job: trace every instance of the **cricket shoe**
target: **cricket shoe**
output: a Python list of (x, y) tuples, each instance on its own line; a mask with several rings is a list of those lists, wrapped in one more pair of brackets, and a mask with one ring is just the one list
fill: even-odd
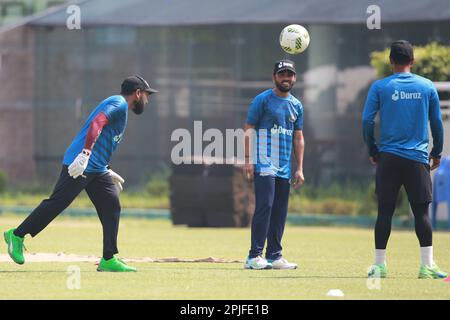
[(387, 267), (386, 263), (381, 263), (383, 264), (373, 264), (370, 268), (368, 272), (368, 278), (386, 278), (387, 274)]
[(295, 263), (291, 263), (289, 262), (285, 259), (281, 257), (275, 260), (272, 260), (268, 259), (268, 262), (272, 264), (272, 268), (275, 269), (297, 269), (298, 265)]
[(420, 279), (441, 279), (445, 278), (449, 275), (448, 274), (442, 271), (437, 265), (433, 263), (432, 267), (422, 264), (420, 267), (418, 277)]
[(114, 257), (106, 261), (103, 257), (98, 265), (97, 271), (102, 272), (136, 272), (137, 270), (136, 268), (129, 266), (122, 260), (118, 258)]
[(254, 258), (247, 258), (244, 267), (244, 269), (252, 269), (257, 270), (268, 269), (272, 269), (272, 265), (264, 258), (260, 256), (258, 256)]
[(5, 232), (4, 233), (4, 239), (6, 243), (8, 246), (8, 253), (9, 255), (15, 263), (20, 264), (24, 264), (25, 260), (23, 254), (24, 243), (24, 238), (19, 237), (15, 235), (14, 234), (15, 229), (11, 229)]

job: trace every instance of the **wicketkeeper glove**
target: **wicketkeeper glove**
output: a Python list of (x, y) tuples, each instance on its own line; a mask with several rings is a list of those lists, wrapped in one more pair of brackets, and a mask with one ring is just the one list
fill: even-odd
[(87, 168), (89, 160), (91, 153), (91, 151), (87, 149), (83, 149), (82, 151), (75, 159), (70, 165), (68, 168), (68, 171), (69, 175), (75, 179), (82, 175), (86, 168)]
[(110, 168), (108, 171), (111, 177), (114, 184), (118, 187), (120, 193), (123, 189), (122, 185), (125, 181), (122, 177), (112, 170)]

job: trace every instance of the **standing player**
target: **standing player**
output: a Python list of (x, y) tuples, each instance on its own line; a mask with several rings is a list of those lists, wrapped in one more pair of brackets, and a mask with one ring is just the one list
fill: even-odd
[(70, 205), (80, 192), (84, 189), (95, 206), (103, 228), (103, 256), (98, 266), (98, 271), (122, 272), (137, 271), (133, 267), (126, 265), (122, 260), (115, 257), (118, 252), (117, 241), (120, 214), (119, 189), (121, 192), (124, 180), (116, 173), (109, 169), (108, 164), (112, 154), (117, 147), (123, 136), (126, 127), (129, 108), (138, 115), (143, 112), (144, 106), (148, 103), (149, 95), (158, 91), (151, 88), (145, 80), (138, 76), (130, 76), (123, 81), (120, 95), (111, 96), (99, 104), (90, 115), (86, 122), (65, 153), (62, 168), (59, 179), (50, 198), (45, 200), (15, 229), (10, 229), (3, 234), (8, 247), (8, 253), (15, 263), (21, 264), (25, 262), (23, 254), (23, 244), (25, 235), (30, 234), (33, 238), (40, 232), (65, 209)]
[[(433, 260), (432, 231), (428, 212), (429, 204), (432, 200), (430, 169), (433, 170), (439, 166), (443, 143), (443, 128), (437, 91), (431, 81), (410, 72), (414, 59), (413, 48), (409, 42), (401, 40), (392, 43), (390, 53), (390, 61), (393, 67), (393, 75), (375, 82), (371, 87), (369, 91), (363, 114), (363, 132), (364, 140), (368, 146), (371, 163), (377, 166), (376, 171), (376, 192), (378, 199), (378, 215), (375, 227), (375, 262), (368, 273), (369, 277), (386, 277), (387, 273), (386, 260), (386, 248), (391, 229), (391, 222), (399, 189), (404, 185), (415, 219), (415, 231), (420, 243), (421, 263), (418, 278), (443, 278), (447, 275), (440, 270)], [(378, 147), (374, 137), (374, 118), (380, 111), (380, 142)], [(430, 122), (433, 139), (433, 147), (429, 156), (428, 151), (428, 122)]]
[[(246, 163), (245, 172), (249, 180), (254, 179), (256, 205), (251, 228), (251, 248), (244, 267), (248, 269), (297, 269), (297, 264), (289, 262), (282, 257), (282, 249), (281, 242), (286, 222), (291, 173), (291, 155), (293, 146), (296, 159), (296, 169), (292, 180), (295, 188), (304, 183), (303, 168), (304, 141), (302, 132), (303, 118), (303, 105), (290, 92), (296, 80), (296, 70), (293, 62), (289, 60), (282, 60), (275, 63), (272, 77), (275, 87), (267, 90), (255, 97), (249, 109), (245, 129), (246, 133), (245, 150)], [(251, 157), (251, 151), (257, 149), (256, 158)], [(265, 258), (263, 258), (263, 250), (267, 239), (267, 245)], [(250, 130), (256, 130), (256, 135), (251, 139)]]

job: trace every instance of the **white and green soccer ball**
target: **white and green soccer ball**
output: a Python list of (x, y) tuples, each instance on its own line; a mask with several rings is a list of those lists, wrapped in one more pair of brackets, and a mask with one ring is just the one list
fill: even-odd
[(281, 31), (279, 39), (280, 45), (282, 49), (286, 52), (290, 54), (297, 54), (301, 53), (306, 50), (310, 42), (310, 37), (307, 29), (300, 25), (296, 24), (292, 24), (287, 26)]

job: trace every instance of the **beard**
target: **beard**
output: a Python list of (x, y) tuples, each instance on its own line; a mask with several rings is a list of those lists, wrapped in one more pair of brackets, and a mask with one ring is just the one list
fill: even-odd
[(282, 84), (282, 82), (279, 82), (275, 80), (275, 84), (278, 90), (284, 93), (291, 91), (292, 88), (294, 84), (293, 82), (290, 82), (284, 81), (289, 84), (287, 87)]
[(133, 112), (138, 115), (143, 113), (144, 109), (144, 103), (142, 99), (136, 101), (134, 101), (134, 105), (132, 109)]

